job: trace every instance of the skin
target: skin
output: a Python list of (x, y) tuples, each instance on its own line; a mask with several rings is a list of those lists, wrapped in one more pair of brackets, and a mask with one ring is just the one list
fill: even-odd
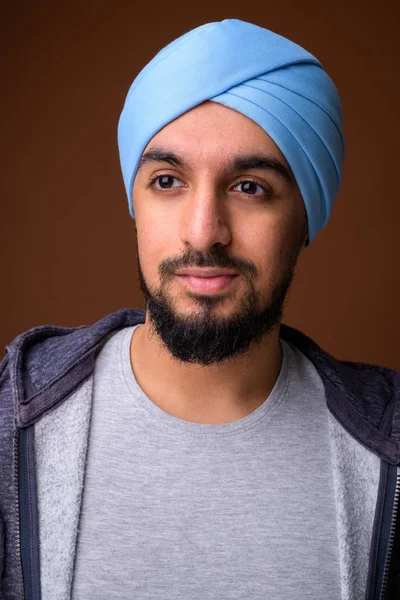
[[(280, 161), (291, 175), (288, 163), (272, 139), (255, 123), (236, 111), (213, 102), (207, 102), (186, 113), (166, 126), (152, 138), (144, 152), (156, 149), (172, 152), (184, 161), (184, 166), (175, 166), (163, 161), (148, 160), (140, 168), (134, 181), (133, 196), (139, 257), (143, 275), (150, 290), (156, 290), (160, 284), (159, 265), (164, 259), (174, 258), (191, 248), (206, 253), (218, 244), (229, 254), (256, 266), (254, 285), (260, 304), (265, 305), (270, 302), (273, 289), (282, 279), (297, 255), (305, 246), (306, 214), (300, 192), (292, 175), (289, 181), (274, 171), (259, 168), (232, 170), (232, 159), (252, 155), (266, 155)], [(264, 402), (272, 390), (280, 371), (282, 359), (278, 326), (263, 337), (261, 341), (247, 352), (220, 363), (207, 366), (180, 362), (163, 346), (147, 314), (145, 323), (134, 332), (131, 345), (131, 363), (136, 379), (147, 396), (163, 410), (181, 419), (206, 424), (217, 424), (235, 421), (249, 414)], [(203, 309), (182, 277), (173, 276), (166, 289), (176, 312), (181, 315), (200, 315)], [(220, 319), (226, 318), (237, 312), (248, 285), (247, 279), (239, 274), (220, 294), (221, 300), (211, 308)], [(176, 179), (154, 179), (158, 176), (170, 176)], [(255, 182), (249, 185), (242, 181)]]

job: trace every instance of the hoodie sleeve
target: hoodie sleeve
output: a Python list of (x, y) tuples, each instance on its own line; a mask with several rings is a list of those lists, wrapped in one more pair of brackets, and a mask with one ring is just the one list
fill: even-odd
[(17, 599), (21, 587), (18, 563), (17, 552), (18, 511), (16, 490), (17, 486), (15, 475), (16, 471), (14, 447), (14, 438), (16, 431), (14, 415), (13, 397), (8, 355), (0, 362), (0, 490), (0, 597), (9, 600)]

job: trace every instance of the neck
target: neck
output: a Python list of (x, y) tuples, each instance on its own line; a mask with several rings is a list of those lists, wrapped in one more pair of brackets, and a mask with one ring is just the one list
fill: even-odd
[(234, 421), (244, 417), (252, 412), (265, 401), (274, 386), (280, 372), (282, 357), (278, 327), (263, 337), (260, 343), (251, 348), (248, 352), (215, 365), (205, 366), (178, 362), (165, 347), (152, 327), (147, 314), (145, 323), (136, 329), (131, 342), (131, 363), (137, 382), (146, 395), (163, 410), (181, 419), (193, 422), (208, 424), (220, 424)]

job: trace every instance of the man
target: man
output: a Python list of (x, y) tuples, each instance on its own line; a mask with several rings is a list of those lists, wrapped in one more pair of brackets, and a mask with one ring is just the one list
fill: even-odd
[(302, 333), (281, 324), (283, 306), (299, 255), (327, 222), (339, 184), (344, 150), (339, 95), (316, 58), (292, 42), (260, 27), (232, 19), (198, 27), (162, 50), (140, 73), (130, 89), (119, 123), (120, 156), (130, 209), (136, 223), (140, 281), (148, 310), (120, 310), (88, 328), (39, 327), (21, 335), (10, 345), (0, 371), (1, 541), (0, 549), (1, 597), (5, 599), (217, 599), (358, 599), (399, 598), (399, 509), (399, 375), (389, 369), (335, 360)]

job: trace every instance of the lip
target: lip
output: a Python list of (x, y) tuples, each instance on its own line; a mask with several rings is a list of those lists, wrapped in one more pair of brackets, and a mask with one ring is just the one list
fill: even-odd
[(232, 276), (237, 275), (236, 271), (231, 270), (227, 269), (219, 269), (214, 267), (209, 267), (207, 268), (191, 268), (179, 270), (174, 274), (181, 276), (190, 276), (199, 278), (204, 277), (206, 278), (222, 276)]
[(208, 276), (203, 274), (200, 276), (183, 273), (177, 273), (177, 276), (193, 291), (197, 293), (205, 293), (209, 295), (217, 294), (228, 289), (231, 284), (238, 278), (238, 274), (228, 274), (219, 272), (219, 274)]

